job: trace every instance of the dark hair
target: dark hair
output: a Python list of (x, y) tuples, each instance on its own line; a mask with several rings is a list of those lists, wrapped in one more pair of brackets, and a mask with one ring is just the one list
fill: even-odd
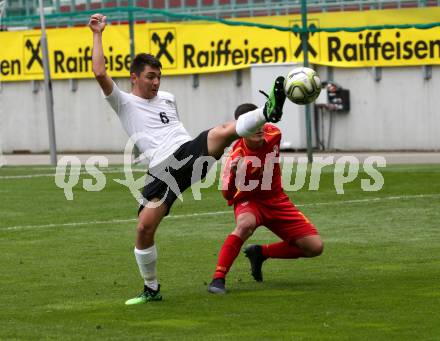
[(242, 103), (244, 104), (240, 104), (235, 110), (234, 115), (235, 119), (238, 119), (238, 117), (247, 112), (254, 110), (258, 108), (255, 104), (249, 103)]
[(137, 55), (136, 55), (131, 64), (130, 69), (130, 74), (135, 73), (138, 77), (143, 70), (144, 70), (146, 65), (148, 65), (154, 68), (162, 69), (162, 65), (160, 61), (154, 56), (150, 54), (145, 53), (141, 53)]

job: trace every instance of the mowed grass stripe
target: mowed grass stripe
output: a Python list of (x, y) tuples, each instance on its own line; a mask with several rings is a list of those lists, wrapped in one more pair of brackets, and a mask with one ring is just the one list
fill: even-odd
[[(333, 174), (323, 174), (319, 190), (288, 193), (319, 230), (325, 244), (324, 254), (316, 259), (268, 260), (264, 265), (264, 282), (258, 284), (250, 277), (248, 260), (240, 253), (227, 277), (228, 294), (220, 297), (207, 293), (207, 286), (215, 269), (218, 252), (224, 240), (234, 227), (234, 216), (216, 187), (204, 190), (201, 202), (193, 200), (190, 190), (184, 194), (184, 203), (177, 202), (170, 218), (165, 219), (157, 234), (158, 270), (164, 301), (133, 307), (125, 307), (124, 301), (140, 292), (142, 283), (133, 254), (135, 232), (136, 203), (127, 190), (110, 181), (102, 192), (86, 192), (80, 187), (74, 189), (74, 201), (68, 201), (50, 178), (23, 179), (1, 182), (0, 187), (0, 222), (3, 226), (42, 225), (58, 223), (103, 221), (100, 225), (87, 225), (75, 228), (26, 229), (2, 233), (0, 239), (2, 262), (0, 281), (2, 308), (0, 312), (0, 340), (80, 340), (91, 339), (120, 340), (373, 340), (437, 340), (440, 333), (438, 318), (440, 314), (440, 242), (438, 230), (440, 195), (437, 167), (425, 167), (409, 172), (386, 172), (384, 189), (376, 193), (362, 192), (359, 180), (346, 185), (344, 195), (335, 194)], [(279, 240), (271, 232), (260, 227), (246, 243), (267, 243)], [(112, 224), (108, 221), (125, 220), (129, 222)]]
[[(323, 202), (307, 204), (297, 204), (296, 207), (309, 207), (325, 205), (338, 205), (353, 204), (373, 202), (389, 200), (405, 200), (431, 198), (440, 198), (440, 194), (420, 194), (418, 195), (407, 195), (387, 197), (378, 197), (366, 199), (348, 200), (329, 202)], [(122, 219), (99, 221), (77, 222), (55, 224), (57, 223), (41, 225), (29, 225), (4, 227), (0, 227), (0, 231), (10, 231), (26, 229), (59, 227), (88, 225), (105, 224), (114, 224), (138, 221), (135, 217), (130, 219)], [(217, 215), (230, 214), (231, 210), (226, 211), (204, 212), (179, 215), (170, 215), (164, 218), (166, 219), (175, 219), (195, 217), (199, 217)]]

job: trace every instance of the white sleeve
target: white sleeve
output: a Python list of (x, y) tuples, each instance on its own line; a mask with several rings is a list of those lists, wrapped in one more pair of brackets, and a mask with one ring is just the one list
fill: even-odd
[(121, 107), (125, 104), (127, 103), (127, 97), (126, 99), (127, 94), (119, 89), (117, 85), (113, 81), (113, 86), (112, 93), (109, 95), (104, 97), (108, 102), (116, 113), (119, 115), (121, 114)]
[(174, 95), (173, 96), (173, 100), (176, 112), (177, 117), (179, 120), (180, 122), (180, 118), (179, 111), (177, 106), (177, 102)]

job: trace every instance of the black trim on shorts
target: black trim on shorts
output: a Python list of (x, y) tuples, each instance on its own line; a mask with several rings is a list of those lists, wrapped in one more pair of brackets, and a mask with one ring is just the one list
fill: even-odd
[[(169, 184), (176, 183), (181, 194), (192, 184), (193, 167), (200, 156), (208, 156), (208, 137), (209, 129), (201, 133), (194, 139), (183, 144), (169, 157), (158, 165), (148, 170), (146, 184), (142, 191), (143, 201), (138, 210), (138, 216), (145, 206), (145, 200), (150, 201), (155, 198), (162, 200), (163, 199), (168, 208), (166, 214), (167, 216), (171, 208), (177, 197), (176, 193), (170, 188)], [(201, 173), (201, 179), (205, 178), (210, 166), (205, 163)], [(190, 157), (183, 166), (177, 163)], [(173, 168), (173, 165), (178, 168)]]

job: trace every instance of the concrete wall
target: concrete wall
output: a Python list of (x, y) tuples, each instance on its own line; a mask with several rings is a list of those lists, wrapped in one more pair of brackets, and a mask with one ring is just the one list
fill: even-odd
[[(118, 118), (104, 99), (97, 83), (93, 80), (79, 80), (77, 90), (72, 92), (67, 81), (53, 81), (54, 97), (54, 105), (57, 146), (59, 152), (80, 151), (118, 152), (123, 150), (127, 137), (121, 126)], [(193, 88), (193, 76), (171, 77), (163, 79), (161, 88), (176, 94), (180, 117), (189, 132), (194, 137), (203, 130), (233, 118), (233, 111), (237, 105), (243, 101), (251, 101), (250, 91), (247, 86), (249, 82), (249, 73), (243, 73), (243, 85), (238, 88), (235, 84), (235, 73), (200, 75), (199, 88)], [(39, 91), (34, 94), (31, 82), (12, 82), (2, 84), (2, 89), (0, 93), (0, 136), (3, 152), (8, 153), (16, 151), (46, 152), (49, 148), (45, 99), (43, 85), (39, 82)], [(119, 79), (117, 82), (122, 89), (129, 90), (130, 86), (128, 79)]]
[[(330, 148), (346, 150), (440, 150), (440, 67), (435, 65), (432, 69), (432, 78), (425, 81), (423, 67), (391, 68), (382, 68), (382, 76), (380, 81), (376, 81), (374, 70), (370, 68), (358, 69), (340, 69), (334, 70), (333, 80), (350, 90), (351, 109), (349, 113), (334, 115), (331, 144)], [(322, 79), (328, 79), (328, 69), (321, 66), (318, 70)]]
[[(125, 143), (126, 137), (120, 126), (118, 117), (112, 113), (109, 107), (104, 101), (100, 92), (95, 82), (91, 80), (84, 80), (79, 82), (77, 92), (69, 91), (69, 81), (55, 81), (53, 85), (54, 93), (54, 105), (57, 145), (58, 151), (77, 151), (86, 150), (107, 151), (120, 150)], [(28, 150), (32, 152), (43, 152), (48, 151), (48, 136), (46, 108), (43, 84), (39, 81), (39, 92), (33, 93), (31, 82), (4, 83), (0, 98), (2, 105), (1, 115), (3, 152), (10, 152), (19, 150)]]
[[(432, 67), (432, 79), (424, 80), (422, 67), (402, 68), (382, 68), (382, 80), (375, 82), (373, 69), (335, 69), (331, 71), (333, 80), (351, 91), (351, 112), (334, 116), (330, 147), (343, 150), (401, 150), (405, 149), (420, 150), (440, 150), (440, 67)], [(69, 81), (57, 81), (53, 82), (58, 152), (76, 151), (122, 152), (127, 139), (117, 117), (103, 98), (96, 82), (91, 79), (78, 81), (77, 91), (71, 91)], [(254, 100), (251, 69), (242, 71), (242, 85), (237, 87), (237, 73), (233, 72), (200, 75), (198, 88), (193, 88), (193, 76), (163, 77), (161, 88), (175, 94), (182, 121), (193, 137), (201, 131), (230, 119), (237, 104)], [(38, 81), (39, 91), (33, 92), (32, 82), (10, 82), (1, 84), (0, 97), (0, 136), (3, 152), (10, 153), (14, 151), (25, 150), (33, 152), (44, 152), (49, 151), (45, 99), (42, 83)], [(328, 67), (316, 67), (322, 79), (326, 80), (329, 76)], [(121, 88), (128, 90), (130, 85), (126, 78), (119, 81)], [(284, 131), (290, 131), (288, 126), (282, 126)], [(302, 115), (302, 110), (292, 115)], [(292, 126), (290, 130), (299, 128)], [(302, 147), (303, 141), (297, 147)]]

